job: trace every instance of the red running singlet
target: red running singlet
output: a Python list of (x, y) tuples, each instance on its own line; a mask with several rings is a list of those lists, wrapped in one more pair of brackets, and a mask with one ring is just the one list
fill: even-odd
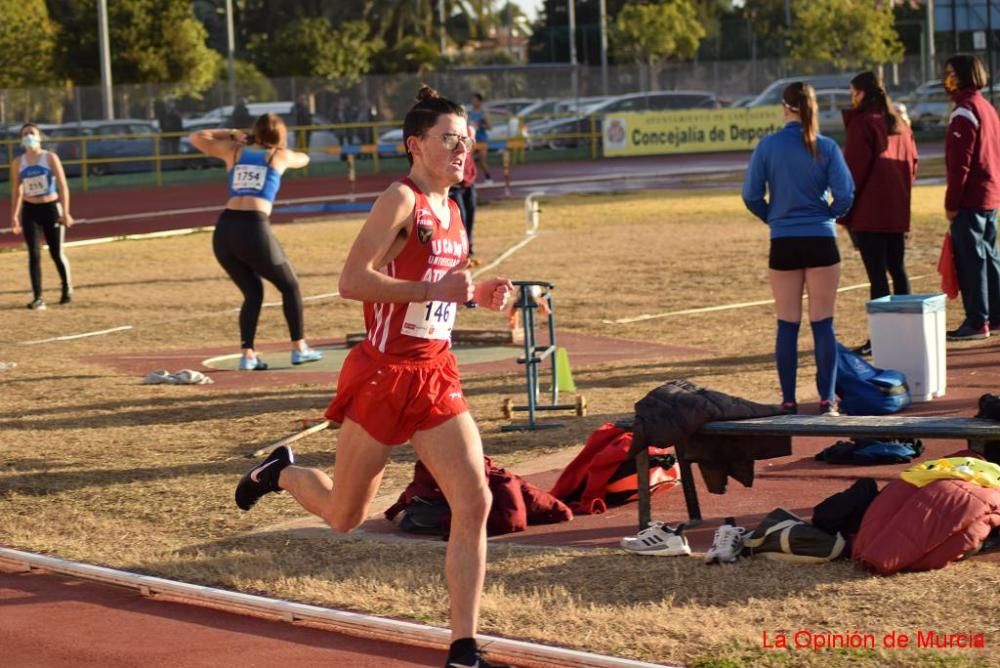
[[(364, 315), (368, 343), (378, 352), (412, 359), (430, 359), (449, 349), (458, 304), (451, 302), (430, 301), (410, 303), (364, 303)], [(380, 270), (388, 276), (402, 280), (436, 282), (467, 257), (469, 246), (464, 226), (456, 203), (447, 197), (451, 219), (445, 223), (439, 220), (429, 205), (426, 196), (412, 180), (407, 177), (399, 181), (414, 192), (416, 198), (411, 229), (404, 247), (397, 257)]]

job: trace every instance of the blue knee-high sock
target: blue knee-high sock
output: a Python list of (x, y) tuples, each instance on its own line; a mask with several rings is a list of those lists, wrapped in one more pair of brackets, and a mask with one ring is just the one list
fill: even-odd
[(812, 321), (811, 325), (813, 334), (817, 372), (817, 389), (821, 401), (836, 401), (835, 390), (837, 374), (837, 346), (833, 324), (833, 317), (817, 321)]
[(775, 356), (782, 395), (782, 402), (795, 402), (796, 390), (797, 355), (797, 342), (800, 323), (781, 320), (777, 320), (777, 330), (775, 352)]

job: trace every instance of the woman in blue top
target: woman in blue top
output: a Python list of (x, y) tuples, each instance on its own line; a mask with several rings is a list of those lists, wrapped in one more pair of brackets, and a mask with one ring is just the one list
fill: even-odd
[(71, 300), (72, 291), (69, 262), (63, 249), (66, 229), (73, 225), (73, 218), (70, 212), (70, 194), (64, 170), (57, 154), (41, 149), (42, 138), (39, 128), (34, 123), (25, 123), (19, 131), (25, 153), (11, 164), (11, 226), (14, 234), (23, 233), (28, 250), (29, 272), (34, 299), (26, 307), (35, 310), (47, 309), (43, 299), (40, 250), (42, 235), (49, 248), (49, 253), (56, 266), (62, 285), (60, 304), (68, 304)]
[(282, 294), (283, 311), (292, 341), (291, 364), (296, 365), (321, 359), (322, 353), (309, 349), (303, 337), (303, 303), (296, 274), (270, 229), (269, 216), (284, 170), (305, 167), (309, 161), (309, 155), (287, 149), (287, 132), (284, 122), (276, 114), (264, 114), (257, 119), (250, 134), (235, 130), (205, 130), (192, 133), (189, 138), (192, 144), (202, 152), (225, 161), (229, 177), (229, 200), (216, 225), (213, 236), (213, 248), (216, 258), (243, 294), (244, 298), (239, 317), (242, 353), (238, 370), (266, 370), (268, 365), (254, 351), (255, 334), (263, 299), (263, 278), (275, 285)]
[(809, 315), (814, 339), (820, 413), (838, 415), (835, 391), (837, 366), (837, 353), (833, 319), (840, 274), (840, 258), (836, 237), (835, 221), (847, 213), (853, 201), (854, 184), (840, 149), (833, 140), (818, 134), (818, 112), (814, 88), (798, 81), (784, 89), (782, 103), (785, 125), (783, 129), (762, 139), (752, 155), (743, 188), (743, 199), (748, 209), (770, 227), (769, 275), (777, 314), (776, 360), (784, 407), (787, 412), (797, 412), (796, 393), (797, 341), (802, 312), (803, 286), (809, 295)]

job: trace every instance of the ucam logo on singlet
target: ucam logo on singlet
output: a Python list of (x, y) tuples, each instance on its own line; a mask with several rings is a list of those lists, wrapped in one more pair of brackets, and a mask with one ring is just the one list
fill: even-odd
[(427, 259), (427, 267), (420, 280), (434, 282), (438, 281), (450, 270), (457, 266), (466, 253), (468, 245), (466, 234), (464, 228), (460, 232), (461, 237), (458, 242), (447, 238), (440, 238), (431, 240), (431, 252)]

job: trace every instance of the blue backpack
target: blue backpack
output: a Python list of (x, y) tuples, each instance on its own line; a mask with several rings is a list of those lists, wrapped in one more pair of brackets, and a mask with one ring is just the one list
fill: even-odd
[(838, 343), (836, 391), (840, 398), (840, 406), (848, 415), (883, 415), (897, 412), (910, 405), (911, 396), (904, 374), (898, 371), (877, 369), (860, 356)]

